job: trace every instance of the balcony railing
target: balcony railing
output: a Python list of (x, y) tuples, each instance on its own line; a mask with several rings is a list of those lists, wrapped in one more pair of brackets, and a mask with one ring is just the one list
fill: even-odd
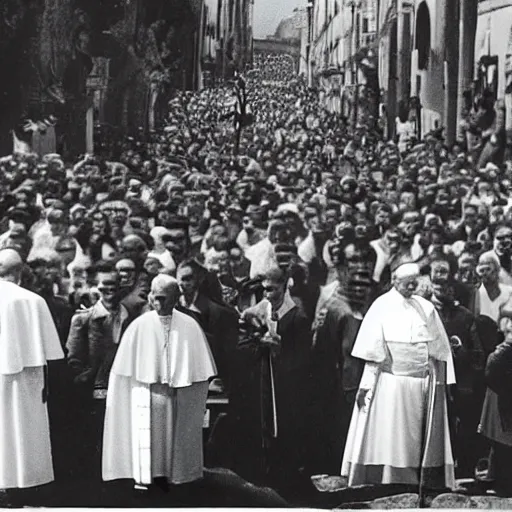
[(361, 34), (360, 41), (360, 46), (362, 47), (369, 46), (375, 41), (377, 37), (377, 33), (375, 32), (367, 32), (369, 33), (365, 33)]

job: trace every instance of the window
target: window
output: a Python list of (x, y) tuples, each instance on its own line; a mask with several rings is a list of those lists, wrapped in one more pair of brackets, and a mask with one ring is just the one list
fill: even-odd
[(430, 52), (431, 28), (429, 10), (425, 1), (423, 1), (418, 7), (416, 23), (416, 43), (415, 47), (418, 52), (418, 70), (424, 70), (428, 69), (428, 64)]

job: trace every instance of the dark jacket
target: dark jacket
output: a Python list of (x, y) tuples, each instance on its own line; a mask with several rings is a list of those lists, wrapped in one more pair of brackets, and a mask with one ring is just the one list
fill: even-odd
[(469, 394), (475, 392), (482, 387), (485, 362), (485, 357), (479, 336), (475, 316), (467, 309), (456, 302), (447, 305), (438, 311), (443, 322), (446, 331), (449, 337), (456, 336), (460, 338), (462, 345), (453, 355), (458, 392)]
[(488, 358), (485, 373), (487, 384), (491, 390), (495, 392), (498, 396), (498, 407), (503, 429), (507, 432), (512, 432), (512, 397), (511, 393), (512, 385), (512, 341), (506, 341), (498, 346)]
[(61, 297), (55, 296), (43, 296), (50, 310), (54, 322), (57, 329), (62, 346), (65, 348), (66, 343), (69, 333), (73, 314), (73, 310), (67, 301)]
[(314, 432), (316, 450), (315, 471), (332, 474), (339, 470), (353, 407), (353, 398), (358, 387), (362, 374), (364, 362), (351, 356), (352, 349), (362, 320), (355, 317), (346, 299), (336, 291), (336, 282), (322, 289), (313, 326), (315, 334), (312, 355), (312, 408), (315, 412), (315, 420), (312, 424)]
[[(238, 350), (235, 372), (235, 382), (231, 403), (238, 426), (236, 433), (240, 448), (250, 453), (250, 464), (256, 465), (263, 455), (262, 446), (267, 446), (266, 454), (268, 467), (280, 478), (292, 481), (299, 468), (307, 463), (311, 446), (308, 440), (311, 433), (310, 397), (311, 387), (310, 377), (311, 361), (311, 324), (304, 312), (298, 307), (294, 307), (277, 322), (277, 334), (281, 337), (280, 350), (272, 355), (272, 366), (276, 403), (277, 429), (277, 438), (272, 438), (270, 431), (272, 427), (272, 409), (271, 388), (272, 378), (270, 372), (268, 349), (264, 348), (260, 350), (245, 345)], [(238, 467), (237, 471), (247, 471), (242, 467)], [(236, 464), (246, 464), (243, 460)], [(260, 306), (256, 306), (250, 310), (254, 310)]]
[[(217, 366), (219, 378), (221, 379), (229, 392), (231, 374), (231, 370), (233, 363), (233, 355), (236, 349), (238, 338), (238, 313), (232, 308), (213, 301), (203, 294), (199, 293), (194, 305), (201, 312), (199, 313), (188, 310), (189, 313), (196, 318), (205, 333), (215, 361)], [(186, 308), (180, 308), (186, 311)]]
[(74, 383), (90, 390), (95, 389), (107, 389), (110, 370), (113, 363), (120, 339), (128, 326), (138, 315), (126, 307), (123, 308), (122, 321), (118, 340), (114, 340), (112, 326), (112, 316), (99, 301), (95, 306), (87, 310), (77, 312), (73, 317), (66, 347), (68, 351), (68, 363), (74, 375)]

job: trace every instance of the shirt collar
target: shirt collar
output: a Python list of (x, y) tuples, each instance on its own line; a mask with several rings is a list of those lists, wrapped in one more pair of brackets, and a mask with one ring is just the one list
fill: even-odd
[[(290, 311), (294, 308), (296, 307), (296, 305), (291, 296), (289, 290), (286, 290), (283, 302), (279, 309), (277, 310), (276, 315), (278, 319), (279, 320), (280, 320)], [(269, 304), (269, 308), (270, 314), (272, 313), (270, 303)]]
[(128, 311), (123, 304), (119, 304), (117, 311), (109, 311), (105, 306), (100, 299), (94, 306), (92, 316), (95, 319), (104, 318), (117, 312), (122, 314)]
[(190, 309), (193, 307), (194, 307), (198, 297), (198, 292), (197, 290), (194, 294), (192, 301), (191, 301), (188, 305), (185, 298), (184, 295), (181, 295), (180, 300), (180, 304), (184, 307)]

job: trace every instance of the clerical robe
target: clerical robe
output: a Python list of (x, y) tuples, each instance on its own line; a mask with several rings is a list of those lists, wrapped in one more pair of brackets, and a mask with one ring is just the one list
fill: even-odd
[(362, 323), (351, 355), (367, 361), (359, 389), (368, 389), (364, 407), (355, 404), (342, 464), (341, 474), (348, 477), (350, 486), (382, 483), (421, 484), (434, 488), (454, 487), (454, 468), (447, 413), (445, 385), (455, 383), (455, 378), (449, 341), (437, 311), (430, 302), (418, 296), (406, 300), (397, 290), (393, 289), (374, 301)]
[(311, 426), (315, 420), (310, 414), (311, 325), (304, 312), (294, 302), (288, 291), (284, 302), (276, 313), (277, 322), (272, 319), (271, 305), (266, 298), (244, 312), (245, 319), (257, 318), (268, 328), (269, 332), (280, 337), (279, 347), (275, 352), (263, 347), (241, 347), (234, 371), (233, 391), (230, 399), (233, 415), (238, 417), (237, 427), (234, 437), (237, 449), (235, 467), (236, 473), (254, 482), (262, 478), (262, 471), (268, 471), (263, 478), (269, 475), (273, 488), (280, 490), (285, 486), (297, 485), (299, 469), (306, 466), (311, 456)]
[(26, 488), (45, 484), (54, 480), (54, 476), (47, 406), (45, 368), (48, 360), (58, 360), (64, 357), (58, 334), (46, 302), (39, 296), (13, 283), (0, 280), (0, 488)]
[(149, 485), (155, 477), (166, 477), (170, 483), (177, 484), (187, 483), (201, 478), (203, 474), (203, 456), (202, 429), (208, 390), (208, 380), (216, 374), (216, 367), (205, 336), (198, 323), (190, 316), (174, 309), (171, 317), (159, 317), (155, 311), (146, 313), (131, 323), (123, 336), (112, 367), (108, 387), (103, 444), (102, 472), (104, 481), (119, 479), (134, 479), (138, 484)]
[(313, 329), (315, 333), (311, 358), (312, 364), (312, 394), (315, 417), (313, 425), (316, 440), (315, 444), (316, 471), (320, 473), (334, 474), (338, 471), (348, 431), (351, 414), (364, 363), (359, 359), (350, 356), (363, 317), (354, 312), (342, 292), (339, 281), (335, 281), (322, 289), (318, 303)]

